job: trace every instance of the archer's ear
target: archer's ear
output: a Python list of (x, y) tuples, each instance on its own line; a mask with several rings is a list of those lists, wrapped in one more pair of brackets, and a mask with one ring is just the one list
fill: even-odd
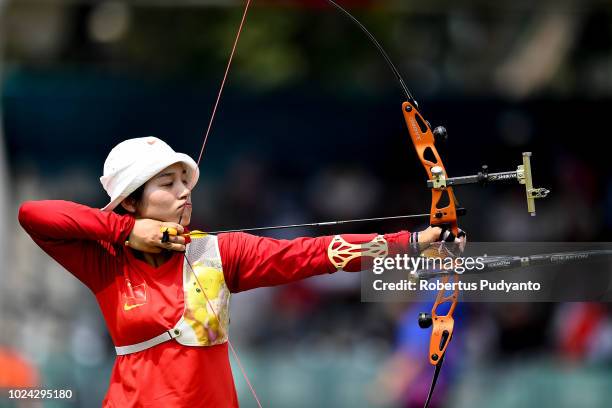
[(131, 214), (135, 214), (136, 210), (136, 201), (135, 199), (131, 197), (126, 197), (120, 204), (125, 210)]

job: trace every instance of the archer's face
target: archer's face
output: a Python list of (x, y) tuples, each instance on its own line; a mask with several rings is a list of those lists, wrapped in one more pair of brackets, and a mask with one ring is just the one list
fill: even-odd
[(178, 223), (182, 213), (181, 225), (185, 226), (189, 225), (191, 216), (192, 209), (190, 197), (190, 191), (188, 187), (187, 173), (183, 163), (176, 163), (164, 169), (151, 179), (145, 184), (142, 199), (139, 204), (137, 210), (138, 217), (154, 219), (166, 222), (173, 222)]

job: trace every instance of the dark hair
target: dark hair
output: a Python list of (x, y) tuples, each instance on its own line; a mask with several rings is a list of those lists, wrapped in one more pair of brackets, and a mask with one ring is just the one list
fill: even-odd
[[(134, 200), (137, 206), (141, 201), (143, 196), (144, 190), (144, 184), (138, 188), (127, 197), (126, 199), (130, 198)], [(114, 213), (115, 212), (121, 215), (125, 215), (132, 214), (128, 211), (119, 203), (114, 209)]]

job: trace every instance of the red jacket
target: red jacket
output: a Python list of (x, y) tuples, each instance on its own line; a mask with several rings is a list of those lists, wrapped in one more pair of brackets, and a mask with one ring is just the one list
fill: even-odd
[[(118, 346), (138, 343), (156, 336), (173, 327), (184, 312), (182, 277), (183, 253), (176, 252), (167, 262), (156, 268), (137, 258), (124, 243), (133, 228), (135, 220), (132, 216), (102, 211), (67, 201), (38, 201), (24, 203), (19, 210), (19, 222), (38, 245), (91, 290), (96, 297), (114, 344)], [(227, 343), (205, 347), (183, 346), (173, 340), (137, 353), (116, 357), (108, 392), (103, 403), (104, 407), (237, 407), (238, 403), (229, 361)], [(278, 240), (241, 233), (219, 234), (218, 239), (225, 281), (232, 293), (259, 287), (285, 284), (320, 274), (331, 273), (336, 270), (327, 257), (327, 249), (332, 237), (302, 238), (291, 240)], [(395, 253), (408, 246), (409, 232), (403, 232), (384, 236)], [(376, 234), (343, 236), (348, 242), (365, 242), (371, 240)], [(136, 295), (146, 297), (146, 303), (134, 309), (127, 299)]]

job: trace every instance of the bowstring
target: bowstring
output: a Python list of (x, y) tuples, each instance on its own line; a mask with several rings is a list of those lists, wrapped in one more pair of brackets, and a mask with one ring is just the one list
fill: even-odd
[(225, 85), (228, 75), (233, 59), (242, 30), (244, 25), (251, 0), (247, 0), (245, 6), (241, 21), (234, 41), (228, 61), (220, 87), (217, 96), (209, 122), (202, 145), (202, 146), (197, 162), (198, 167), (199, 167), (209, 135), (211, 131), (214, 120), (217, 110)]
[[(197, 162), (199, 168), (212, 127), (233, 59), (242, 30), (244, 25), (251, 0), (246, 0), (244, 11), (242, 17), (232, 48), (224, 74), (208, 125)], [(405, 85), (399, 73), (382, 47), (368, 30), (346, 10), (334, 1), (328, 0), (328, 2), (346, 15), (359, 25), (362, 30), (367, 34), (377, 47), (391, 68), (398, 78), (401, 86), (409, 100), (415, 101), (410, 92)], [(228, 337), (228, 345), (244, 377), (259, 408), (263, 408), (261, 404), (254, 388), (248, 378), (235, 349)], [(203, 294), (217, 321), (220, 322), (217, 315), (196, 274), (185, 253), (184, 257)], [(185, 207), (184, 206), (179, 219), (179, 224), (181, 223)]]
[[(199, 168), (208, 138), (216, 115), (219, 104), (227, 79), (240, 36), (243, 29), (247, 14), (250, 6), (251, 0), (246, 0), (244, 10), (230, 54), (211, 115), (197, 162)], [(237, 352), (229, 338), (228, 332), (228, 346), (245, 380), (258, 407), (262, 408), (262, 405), (238, 355)], [(185, 251), (184, 258), (196, 281), (204, 297), (216, 320), (220, 325), (220, 320), (217, 313), (205, 291)], [(183, 207), (179, 219), (179, 225), (183, 217), (184, 211), (186, 207)]]

